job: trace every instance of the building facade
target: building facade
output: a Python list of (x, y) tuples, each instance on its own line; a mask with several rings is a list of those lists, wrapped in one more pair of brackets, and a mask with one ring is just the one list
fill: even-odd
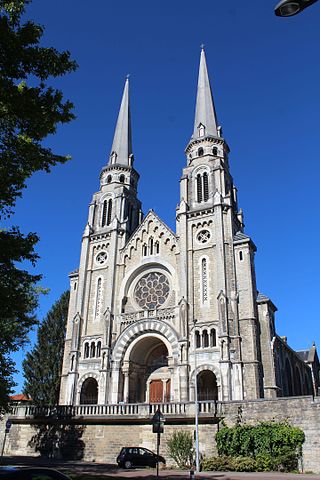
[(207, 68), (205, 54), (202, 49), (200, 63), (193, 134), (186, 148), (186, 163), (180, 182), (180, 202), (176, 211), (176, 232), (172, 231), (151, 209), (144, 218), (137, 192), (139, 176), (135, 168), (132, 147), (128, 78), (125, 85), (109, 161), (100, 174), (100, 190), (94, 194), (89, 209), (88, 221), (83, 234), (79, 269), (70, 274), (71, 292), (61, 383), (60, 404), (70, 405), (89, 404), (182, 402), (193, 401), (197, 381), (198, 400), (242, 400), (311, 394), (317, 394), (319, 375), (319, 364), (315, 346), (308, 350), (296, 353), (275, 331), (275, 307), (271, 300), (257, 291), (254, 265), (255, 245), (244, 231), (243, 214), (238, 207), (237, 192), (229, 167), (229, 149), (217, 120)]

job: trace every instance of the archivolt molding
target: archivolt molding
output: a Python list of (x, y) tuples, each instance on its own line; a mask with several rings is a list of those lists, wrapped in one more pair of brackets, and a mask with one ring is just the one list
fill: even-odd
[(165, 343), (169, 342), (173, 357), (179, 357), (179, 347), (177, 334), (171, 326), (162, 321), (149, 319), (137, 322), (127, 327), (118, 338), (113, 350), (113, 361), (120, 362), (123, 358), (128, 348), (133, 341), (139, 337), (148, 333), (156, 333)]
[(99, 387), (99, 383), (100, 377), (99, 373), (95, 372), (91, 371), (93, 372), (88, 372), (84, 374), (79, 378), (77, 388), (79, 394), (81, 391), (82, 386), (85, 380), (89, 378), (94, 378), (97, 382)]
[[(205, 370), (209, 370), (213, 372), (215, 374), (218, 388), (221, 384), (221, 378), (219, 369), (216, 366), (208, 364), (205, 364), (197, 366), (196, 373), (197, 371), (197, 375), (203, 371)], [(192, 384), (194, 384), (195, 370), (193, 369), (190, 376), (190, 380)]]

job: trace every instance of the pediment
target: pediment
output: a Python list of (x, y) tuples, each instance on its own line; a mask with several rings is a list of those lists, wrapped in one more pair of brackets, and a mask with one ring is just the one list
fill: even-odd
[(158, 241), (165, 245), (167, 245), (171, 250), (175, 250), (177, 243), (177, 237), (173, 232), (156, 214), (153, 210), (150, 210), (139, 226), (133, 234), (124, 248), (122, 249), (121, 253), (126, 256), (126, 255), (131, 256), (132, 251), (142, 247), (143, 244), (148, 242), (148, 240), (152, 237), (154, 241)]

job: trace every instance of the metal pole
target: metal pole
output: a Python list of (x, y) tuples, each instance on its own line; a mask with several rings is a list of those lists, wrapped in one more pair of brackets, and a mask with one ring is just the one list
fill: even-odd
[(195, 371), (194, 382), (194, 393), (195, 399), (194, 397), (195, 405), (195, 437), (196, 459), (196, 473), (199, 473), (200, 469), (199, 452), (199, 432), (198, 411), (198, 401), (197, 380), (197, 370), (196, 349), (196, 337), (195, 332), (196, 334), (195, 328), (197, 320), (195, 319), (193, 320), (194, 328), (193, 336), (194, 344), (194, 367)]
[(157, 480), (159, 479), (159, 455), (160, 439), (160, 434), (158, 431), (157, 436), (157, 462), (156, 467), (157, 465), (156, 476)]

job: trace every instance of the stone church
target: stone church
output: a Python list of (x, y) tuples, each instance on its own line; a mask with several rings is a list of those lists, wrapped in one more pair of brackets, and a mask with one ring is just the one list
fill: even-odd
[(61, 384), (60, 405), (180, 402), (193, 401), (196, 393), (198, 400), (242, 400), (318, 394), (319, 363), (315, 346), (305, 351), (295, 351), (275, 331), (275, 306), (269, 298), (257, 290), (254, 261), (256, 248), (252, 239), (244, 232), (243, 213), (238, 207), (237, 190), (229, 169), (229, 148), (218, 123), (209, 80), (204, 49), (200, 61), (193, 134), (185, 150), (186, 162), (180, 181), (180, 202), (176, 211), (176, 229), (175, 233), (151, 210), (144, 217), (138, 195), (138, 175), (132, 149), (128, 78), (126, 81), (108, 163), (100, 172), (100, 190), (94, 194), (89, 207), (88, 221), (82, 239), (79, 269), (70, 274), (71, 291)]

